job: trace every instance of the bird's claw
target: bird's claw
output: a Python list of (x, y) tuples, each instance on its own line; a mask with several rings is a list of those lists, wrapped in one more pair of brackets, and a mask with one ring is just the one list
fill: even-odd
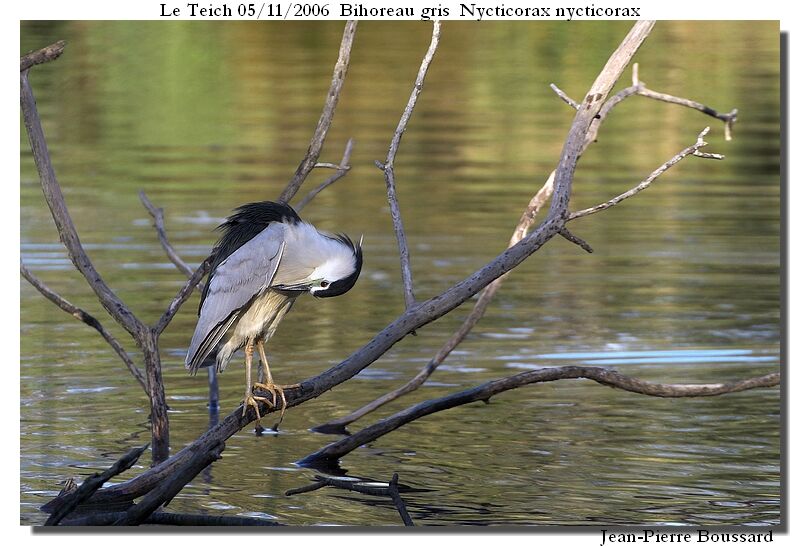
[(286, 398), (284, 392), (285, 387), (272, 383), (255, 383), (253, 387), (269, 392), (272, 397), (272, 401), (271, 407), (275, 407), (279, 395), (281, 400), (280, 417), (278, 422), (278, 426), (282, 422), (286, 408)]
[(264, 397), (256, 396), (251, 395), (253, 394), (248, 393), (243, 401), (243, 409), (242, 416), (245, 417), (248, 407), (251, 406), (254, 408), (257, 417), (256, 421), (258, 426), (262, 426), (260, 422), (261, 418), (258, 402), (262, 401), (266, 403), (271, 407), (275, 407), (273, 401)]

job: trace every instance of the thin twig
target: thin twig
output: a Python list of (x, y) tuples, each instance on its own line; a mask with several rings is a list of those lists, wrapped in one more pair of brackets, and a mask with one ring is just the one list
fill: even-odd
[(160, 334), (166, 328), (182, 305), (190, 296), (195, 288), (201, 281), (207, 273), (211, 263), (213, 256), (208, 256), (198, 267), (178, 292), (154, 328), (156, 335)]
[(570, 232), (566, 227), (563, 227), (559, 233), (562, 237), (583, 249), (588, 253), (593, 253), (593, 249), (586, 241)]
[(323, 488), (329, 485), (329, 483), (322, 479), (317, 479), (317, 481), (311, 483), (297, 488), (290, 489), (285, 492), (285, 496), (292, 496), (303, 493), (315, 491), (319, 489)]
[(294, 175), (279, 197), (279, 201), (287, 203), (293, 198), (306, 178), (316, 165), (330, 127), (350, 63), (350, 55), (358, 21), (347, 21), (342, 38), (339, 51), (339, 56), (335, 65), (331, 83), (323, 109), (305, 157), (298, 166)]
[(739, 110), (735, 109), (728, 113), (721, 113), (716, 110), (696, 101), (654, 91), (647, 88), (640, 81), (640, 86), (637, 92), (638, 95), (661, 101), (680, 105), (695, 109), (724, 122), (725, 124), (725, 140), (728, 141), (732, 139), (732, 125), (736, 122)]
[(341, 162), (333, 167), (337, 168), (337, 172), (332, 175), (318, 186), (310, 191), (294, 208), (298, 212), (300, 211), (322, 191), (346, 175), (350, 169), (350, 158), (354, 144), (354, 141), (351, 137), (346, 144)]
[[(177, 253), (167, 237), (164, 221), (163, 209), (155, 206), (148, 198), (142, 189), (139, 193), (140, 200), (154, 220), (154, 225), (161, 245), (170, 261), (185, 275), (191, 278), (193, 274), (193, 270)], [(198, 283), (197, 288), (202, 291), (202, 285)]]
[(145, 393), (148, 393), (146, 378), (116, 338), (93, 316), (70, 302), (51, 289), (42, 281), (30, 272), (24, 264), (20, 263), (20, 271), (23, 277), (47, 299), (69, 314), (96, 330), (118, 355), (133, 376), (142, 387)]
[(704, 154), (698, 153), (699, 149), (707, 145), (704, 139), (710, 128), (706, 127), (698, 136), (697, 141), (674, 156), (661, 165), (635, 187), (605, 202), (592, 207), (571, 213), (568, 218), (569, 221), (596, 213), (611, 207), (640, 192), (647, 188), (662, 174), (670, 168), (685, 158), (693, 155), (703, 158), (720, 159), (724, 159), (724, 156), (717, 154)]
[(580, 105), (566, 94), (566, 93), (553, 83), (550, 84), (551, 89), (555, 92), (557, 96), (563, 100), (563, 101), (577, 111), (579, 109)]
[[(599, 113), (597, 119), (601, 121), (604, 120), (609, 111), (626, 98), (633, 95), (637, 95), (694, 109), (724, 122), (725, 138), (726, 142), (732, 140), (732, 132), (733, 126), (737, 120), (738, 112), (736, 108), (727, 113), (721, 113), (716, 110), (697, 101), (651, 90), (639, 79), (639, 64), (634, 62), (632, 70), (632, 85), (621, 90), (608, 99), (606, 103)], [(576, 103), (562, 90), (553, 84), (549, 85), (559, 97), (574, 108)], [(590, 141), (596, 140), (596, 126), (590, 129)]]
[(774, 387), (780, 383), (780, 374), (776, 373), (722, 384), (697, 384), (693, 385), (653, 383), (621, 374), (615, 371), (597, 367), (565, 366), (529, 371), (482, 384), (473, 388), (414, 405), (338, 441), (298, 461), (299, 465), (318, 468), (329, 465), (355, 449), (421, 417), (476, 401), (485, 401), (502, 392), (530, 384), (565, 379), (589, 379), (606, 386), (612, 387), (643, 395), (671, 398), (716, 396), (756, 388)]
[(408, 247), (397, 197), (394, 173), (394, 161), (399, 148), (400, 141), (407, 127), (417, 101), (423, 87), (428, 68), (433, 59), (439, 43), (441, 27), (440, 21), (436, 20), (433, 24), (431, 41), (428, 49), (420, 65), (415, 84), (391, 141), (385, 162), (376, 164), (383, 171), (387, 189), (387, 195), (399, 251), (401, 266), (401, 272), (404, 289), (405, 304), (407, 309), (413, 307), (416, 302), (413, 291), (413, 284)]
[(84, 480), (82, 484), (74, 490), (62, 496), (61, 498), (63, 502), (58, 509), (53, 512), (45, 522), (45, 526), (53, 526), (58, 525), (61, 520), (77, 508), (83, 501), (87, 499), (108, 480), (132, 467), (150, 444), (147, 444), (139, 448), (132, 449), (117, 461), (109, 468), (100, 474), (95, 473)]

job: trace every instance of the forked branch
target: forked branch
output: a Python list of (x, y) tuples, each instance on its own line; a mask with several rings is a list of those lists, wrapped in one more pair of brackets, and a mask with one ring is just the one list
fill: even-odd
[[(294, 208), (298, 213), (321, 192), (346, 175), (350, 169), (350, 159), (354, 145), (354, 141), (351, 137), (346, 144), (342, 159), (339, 164), (325, 164), (326, 167), (335, 168), (336, 172), (307, 194)], [(317, 164), (318, 168), (322, 164)]]
[(287, 203), (293, 198), (311, 171), (315, 168), (329, 129), (331, 125), (335, 111), (350, 63), (350, 55), (358, 21), (347, 21), (340, 45), (338, 59), (334, 67), (331, 84), (327, 94), (325, 104), (306, 154), (298, 166), (292, 179), (285, 188), (279, 197), (279, 201)]

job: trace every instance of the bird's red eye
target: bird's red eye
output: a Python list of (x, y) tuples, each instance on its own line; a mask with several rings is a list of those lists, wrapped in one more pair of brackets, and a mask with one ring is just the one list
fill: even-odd
[(320, 285), (322, 288), (326, 288), (328, 287), (330, 283), (327, 281), (322, 281), (320, 284)]

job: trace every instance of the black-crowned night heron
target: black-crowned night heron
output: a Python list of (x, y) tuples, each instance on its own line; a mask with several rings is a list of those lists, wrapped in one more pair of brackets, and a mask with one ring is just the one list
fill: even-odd
[(204, 360), (216, 349), (216, 368), (222, 373), (234, 353), (243, 347), (245, 352), (246, 384), (243, 412), (253, 405), (260, 420), (257, 400), (269, 401), (265, 398), (252, 396), (251, 367), (254, 347), (258, 348), (260, 358), (266, 372), (266, 384), (256, 382), (255, 386), (271, 393), (275, 402), (277, 392), (282, 398), (282, 416), (286, 404), (283, 387), (274, 384), (263, 346), (273, 335), (278, 325), (300, 295), (309, 293), (316, 297), (331, 297), (343, 294), (352, 288), (358, 278), (362, 265), (361, 243), (356, 245), (345, 235), (333, 235), (320, 232), (312, 225), (301, 220), (297, 213), (289, 205), (265, 201), (240, 206), (219, 228), (223, 234), (215, 247), (208, 279), (201, 297), (198, 322), (185, 360), (186, 368), (193, 374), (204, 365)]

